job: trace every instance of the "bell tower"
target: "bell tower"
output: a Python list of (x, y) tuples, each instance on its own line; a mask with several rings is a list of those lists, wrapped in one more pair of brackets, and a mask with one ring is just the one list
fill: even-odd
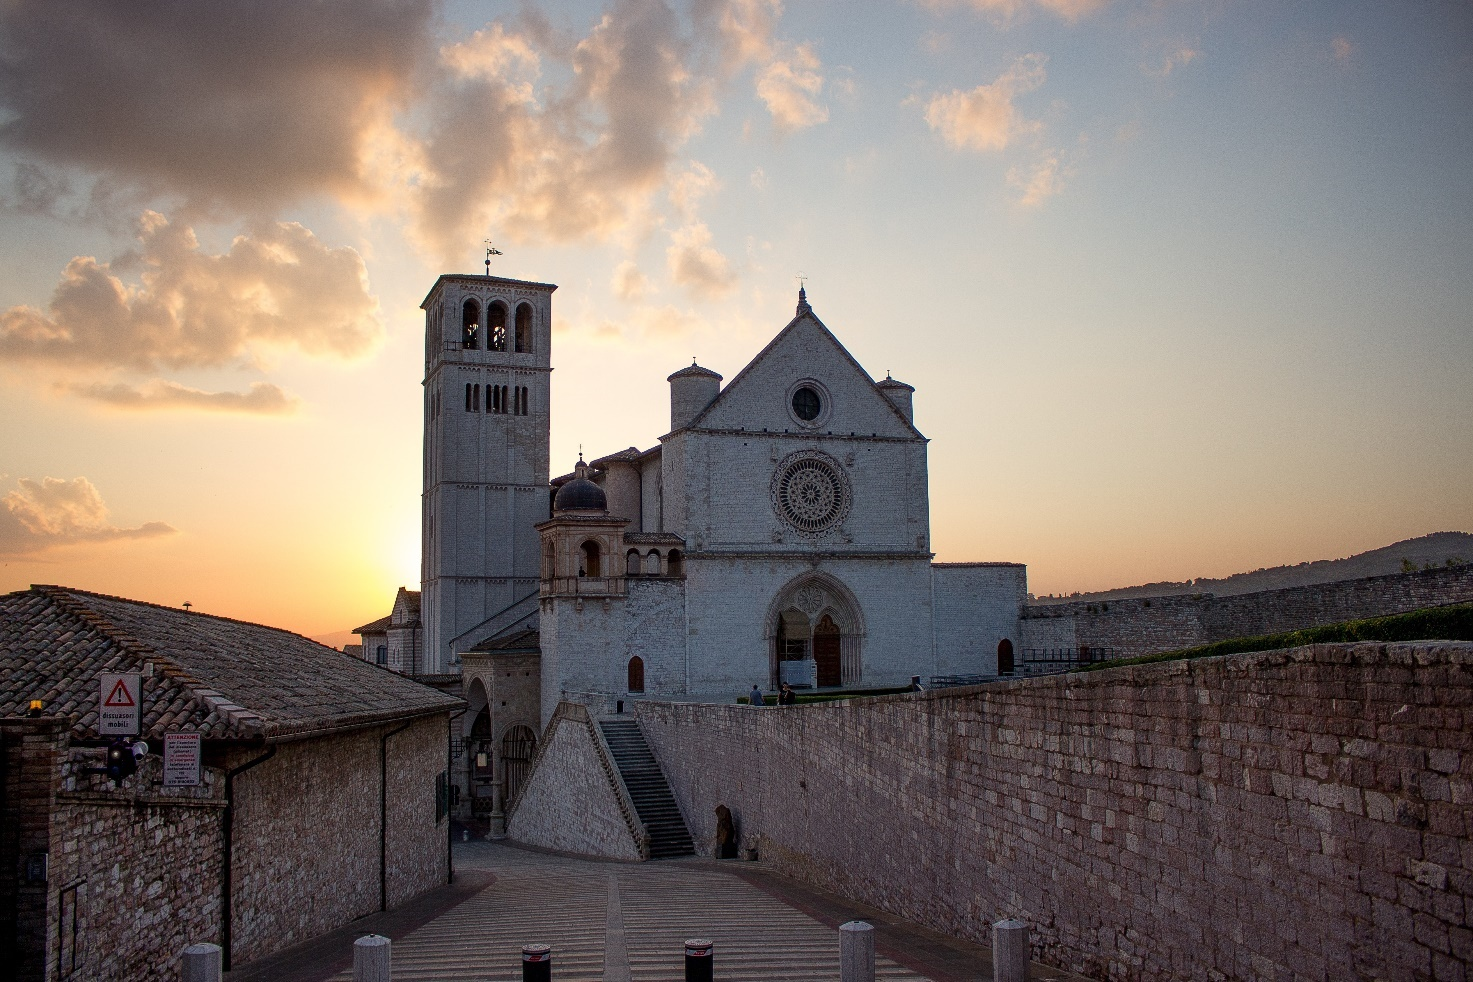
[(486, 638), (537, 623), (541, 541), (535, 526), (549, 518), (549, 394), (552, 285), (485, 275), (441, 275), (426, 297), (422, 522), (421, 617), (425, 634), (425, 673), (458, 672), (459, 654)]

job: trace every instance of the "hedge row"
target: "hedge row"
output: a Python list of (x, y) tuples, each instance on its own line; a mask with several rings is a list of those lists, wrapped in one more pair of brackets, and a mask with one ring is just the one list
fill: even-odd
[(1075, 669), (1084, 672), (1130, 665), (1282, 649), (1318, 643), (1372, 641), (1395, 642), (1431, 640), (1473, 641), (1473, 603), (1428, 608), (1396, 615), (1350, 621), (1278, 634), (1226, 640), (1192, 648), (1097, 663)]

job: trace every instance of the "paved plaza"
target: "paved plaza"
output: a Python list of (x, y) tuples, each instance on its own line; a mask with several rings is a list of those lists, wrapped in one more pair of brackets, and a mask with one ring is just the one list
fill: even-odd
[[(527, 942), (547, 943), (554, 950), (553, 979), (569, 982), (678, 982), (683, 979), (683, 941), (699, 936), (715, 941), (716, 977), (722, 980), (836, 980), (838, 976), (838, 923), (858, 917), (876, 925), (878, 979), (991, 980), (990, 951), (952, 939), (783, 878), (758, 864), (693, 859), (645, 863), (613, 863), (549, 854), (500, 843), (473, 841), (454, 845), (457, 884), (424, 898), (404, 911), (366, 918), (330, 936), (226, 975), (233, 982), (350, 982), (351, 940), (369, 932), (383, 933), (393, 939), (393, 976), (396, 981), (449, 980), (456, 982), (516, 982), (521, 979), (520, 947)], [(1030, 980), (1073, 980), (1079, 977), (1035, 964)]]

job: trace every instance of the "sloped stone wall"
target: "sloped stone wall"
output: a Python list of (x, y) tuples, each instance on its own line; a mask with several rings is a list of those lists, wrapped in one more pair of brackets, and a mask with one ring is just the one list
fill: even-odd
[(531, 770), (506, 824), (509, 837), (515, 841), (553, 850), (617, 859), (640, 860), (643, 856), (632, 806), (622, 799), (622, 786), (608, 754), (602, 747), (589, 711), (583, 705), (564, 703), (558, 706), (538, 748)]
[(1465, 978), (1473, 945), (1473, 644), (1329, 645), (785, 709), (665, 703), (639, 703), (636, 714), (699, 844), (712, 841), (712, 810), (720, 802), (734, 810), (744, 841), (790, 874), (962, 937), (985, 942), (988, 923), (1006, 915), (1029, 921), (1038, 958), (1109, 980), (1222, 979)]

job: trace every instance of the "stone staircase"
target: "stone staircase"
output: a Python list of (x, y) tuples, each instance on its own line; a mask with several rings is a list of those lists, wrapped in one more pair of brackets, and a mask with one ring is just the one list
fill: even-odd
[(682, 816), (665, 779), (636, 722), (628, 719), (604, 719), (599, 724), (639, 818), (649, 833), (650, 858), (655, 859), (694, 855), (694, 846)]

